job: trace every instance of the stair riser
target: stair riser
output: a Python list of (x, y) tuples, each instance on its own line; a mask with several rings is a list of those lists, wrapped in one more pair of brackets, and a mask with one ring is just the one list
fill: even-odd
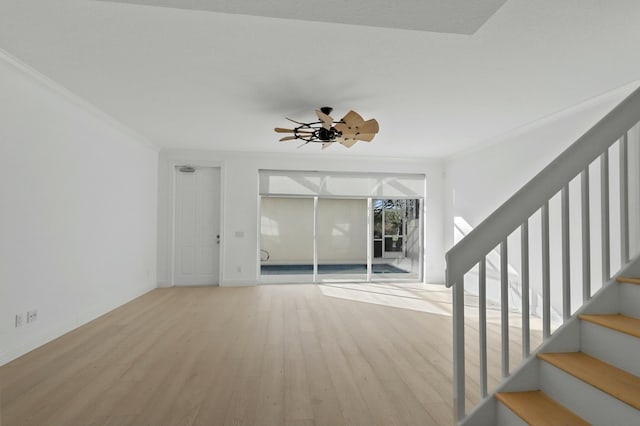
[(462, 421), (459, 424), (459, 426), (496, 426), (496, 420), (497, 406), (500, 403), (493, 397), (487, 399), (484, 403), (479, 406)]
[[(533, 357), (530, 362), (518, 368), (512, 376), (498, 388), (501, 392), (509, 392), (540, 389), (569, 409), (593, 424), (625, 426), (638, 423), (640, 411), (547, 363)], [(573, 318), (540, 347), (539, 352), (573, 352), (581, 350), (586, 353), (630, 373), (640, 377), (639, 355), (635, 356), (630, 354), (640, 354), (640, 339), (590, 323)], [(640, 319), (640, 285), (610, 282), (606, 285), (580, 310), (582, 314), (620, 313)], [(476, 408), (462, 424), (478, 426), (491, 425), (521, 425), (523, 421), (508, 408), (494, 398), (490, 398), (484, 404)], [(633, 265), (628, 265), (620, 273), (627, 276), (640, 276), (640, 257), (635, 257)]]
[(497, 411), (496, 415), (497, 421), (497, 425), (504, 426), (525, 426), (529, 425), (502, 403), (498, 401), (497, 406)]
[(638, 361), (638, 354), (640, 354), (640, 339), (633, 336), (591, 323), (587, 321), (581, 321), (582, 334), (581, 351), (586, 353), (603, 361), (637, 376), (640, 376), (640, 364)]
[(620, 304), (620, 313), (633, 317), (640, 318), (640, 285), (632, 284), (619, 284)]
[(606, 285), (590, 300), (588, 304), (581, 313), (592, 314), (606, 312), (618, 312), (620, 299), (619, 292), (620, 288), (618, 283), (613, 282), (607, 285)]
[(564, 406), (589, 422), (596, 425), (619, 426), (626, 426), (637, 424), (640, 412), (632, 407), (584, 382), (545, 362), (540, 361), (540, 375), (541, 389), (551, 397)]

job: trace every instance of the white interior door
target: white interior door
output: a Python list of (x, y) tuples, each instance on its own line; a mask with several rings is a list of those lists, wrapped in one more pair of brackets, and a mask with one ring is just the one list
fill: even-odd
[(217, 285), (219, 281), (220, 227), (220, 169), (211, 167), (196, 168), (194, 172), (185, 172), (176, 167), (175, 207), (174, 270), (174, 285), (179, 286), (208, 285)]

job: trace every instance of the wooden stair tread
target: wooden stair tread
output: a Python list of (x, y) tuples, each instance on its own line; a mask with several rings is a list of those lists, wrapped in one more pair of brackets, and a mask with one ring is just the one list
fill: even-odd
[(569, 353), (548, 353), (538, 354), (538, 358), (568, 373), (602, 391), (622, 401), (635, 408), (640, 410), (640, 377), (636, 376), (588, 355), (582, 352), (571, 352)]
[(617, 282), (622, 283), (635, 284), (640, 285), (640, 278), (626, 277), (620, 277), (616, 278)]
[(585, 420), (579, 417), (571, 411), (548, 396), (540, 390), (535, 391), (515, 392), (504, 392), (496, 393), (495, 397), (523, 420), (529, 424), (534, 425), (546, 426), (569, 425), (573, 426), (584, 425), (590, 425)]
[(640, 338), (640, 319), (620, 314), (579, 314), (579, 318), (583, 320), (621, 332), (636, 337)]

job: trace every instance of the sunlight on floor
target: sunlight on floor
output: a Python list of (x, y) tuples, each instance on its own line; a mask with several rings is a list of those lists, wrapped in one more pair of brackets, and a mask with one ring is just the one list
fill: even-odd
[(451, 316), (450, 290), (441, 285), (426, 285), (418, 283), (407, 284), (387, 283), (348, 283), (331, 283), (319, 284), (318, 287), (325, 296), (381, 305), (447, 316)]

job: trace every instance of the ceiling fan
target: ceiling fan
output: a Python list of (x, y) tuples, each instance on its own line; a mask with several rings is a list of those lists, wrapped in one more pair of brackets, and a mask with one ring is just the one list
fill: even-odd
[(293, 129), (279, 128), (275, 128), (276, 133), (292, 133), (292, 135), (281, 138), (280, 141), (296, 140), (296, 138), (305, 142), (298, 147), (303, 146), (311, 142), (318, 143), (322, 143), (322, 150), (337, 142), (349, 148), (359, 141), (370, 142), (379, 131), (379, 127), (378, 123), (375, 119), (365, 120), (357, 113), (351, 110), (340, 121), (334, 121), (330, 114), (333, 109), (330, 107), (323, 107), (315, 111), (319, 121), (304, 123), (288, 118), (286, 119), (299, 125)]

